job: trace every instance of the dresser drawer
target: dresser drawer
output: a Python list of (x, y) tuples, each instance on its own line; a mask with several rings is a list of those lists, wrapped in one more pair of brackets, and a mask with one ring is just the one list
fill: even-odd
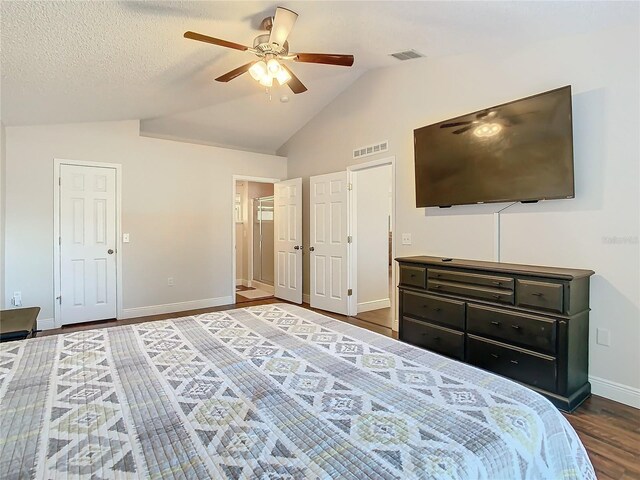
[(477, 305), (468, 305), (467, 322), (467, 332), (484, 336), (488, 336), (511, 343), (517, 344), (547, 353), (554, 354), (556, 350), (556, 321), (523, 313), (513, 312)]
[(513, 347), (489, 340), (479, 338), (470, 334), (467, 337), (467, 362), (482, 368), (530, 385), (549, 391), (556, 391), (556, 365), (555, 358)]
[(465, 314), (465, 302), (438, 298), (428, 295), (405, 291), (403, 293), (403, 313), (407, 315), (454, 328), (460, 330), (464, 330)]
[(458, 283), (483, 286), (494, 288), (501, 288), (510, 290), (514, 290), (514, 279), (507, 277), (487, 275), (469, 273), (435, 269), (429, 269), (428, 274), (428, 279), (439, 280), (443, 280)]
[(401, 340), (416, 346), (420, 347), (458, 359), (464, 359), (464, 333), (451, 330), (422, 322), (418, 320), (414, 320), (407, 317), (403, 317)]
[(421, 288), (425, 288), (426, 284), (426, 268), (422, 267), (405, 265), (400, 265), (400, 284), (410, 286)]
[(429, 279), (427, 283), (427, 290), (434, 292), (450, 294), (480, 299), (484, 300), (512, 305), (514, 302), (514, 295), (512, 291), (502, 290), (486, 287), (466, 285), (445, 281), (437, 281)]
[(563, 303), (563, 285), (554, 283), (525, 280), (518, 279), (516, 283), (516, 292), (517, 306), (552, 311), (560, 313), (564, 312)]

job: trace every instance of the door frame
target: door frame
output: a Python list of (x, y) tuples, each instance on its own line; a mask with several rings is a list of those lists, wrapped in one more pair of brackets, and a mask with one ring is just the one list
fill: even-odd
[(391, 165), (392, 205), (391, 222), (392, 244), (391, 255), (392, 259), (390, 300), (392, 312), (392, 331), (398, 331), (397, 305), (397, 289), (395, 288), (397, 275), (397, 266), (394, 261), (397, 241), (396, 228), (397, 221), (396, 200), (396, 156), (391, 156), (353, 165), (347, 167), (347, 176), (350, 186), (348, 208), (348, 234), (352, 236), (352, 241), (349, 245), (349, 284), (352, 289), (352, 294), (348, 299), (349, 315), (357, 316), (357, 298), (358, 294), (357, 283), (357, 248), (358, 242), (357, 227), (357, 211), (355, 199), (357, 185), (354, 181), (355, 175), (360, 171), (383, 166)]
[[(274, 184), (280, 182), (281, 179), (269, 177), (260, 177), (244, 175), (232, 175), (232, 189), (231, 220), (232, 242), (231, 247), (232, 269), (232, 283), (231, 296), (235, 305), (236, 301), (236, 277), (237, 273), (236, 256), (236, 232), (235, 209), (236, 187), (236, 181), (242, 181), (260, 183), (270, 183)], [(247, 220), (249, 212), (247, 211)], [(247, 205), (247, 210), (250, 207)]]
[(116, 239), (116, 319), (123, 318), (122, 271), (122, 252), (121, 217), (122, 191), (121, 187), (122, 181), (122, 164), (54, 158), (53, 182), (54, 186), (54, 209), (53, 213), (54, 229), (53, 243), (54, 247), (54, 294), (53, 298), (54, 306), (54, 328), (62, 327), (61, 318), (61, 305), (58, 299), (61, 294), (61, 245), (57, 240), (60, 236), (60, 198), (61, 188), (59, 180), (61, 166), (64, 165), (115, 169), (116, 177), (115, 193), (116, 211), (116, 223), (115, 227)]

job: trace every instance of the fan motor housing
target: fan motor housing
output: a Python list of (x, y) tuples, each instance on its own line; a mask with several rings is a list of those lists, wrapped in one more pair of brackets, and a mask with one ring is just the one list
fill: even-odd
[(270, 34), (262, 34), (255, 37), (252, 47), (263, 54), (286, 55), (289, 50), (289, 44), (285, 41), (284, 45), (280, 46), (274, 43), (273, 44), (269, 42)]

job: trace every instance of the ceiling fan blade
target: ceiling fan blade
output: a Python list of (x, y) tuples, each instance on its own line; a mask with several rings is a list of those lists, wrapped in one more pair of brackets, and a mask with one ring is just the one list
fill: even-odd
[(255, 62), (250, 62), (235, 69), (215, 79), (216, 81), (221, 82), (227, 82), (247, 72), (250, 68)]
[(448, 128), (462, 126), (471, 124), (474, 122), (468, 121), (464, 122), (458, 122), (448, 123), (440, 125), (440, 128)]
[(460, 129), (456, 130), (451, 133), (455, 134), (461, 134), (473, 128), (473, 124), (472, 124), (470, 125), (469, 125)]
[(348, 66), (352, 66), (354, 62), (354, 55), (332, 54), (304, 53), (298, 53), (294, 60), (299, 62), (327, 64), (331, 65)]
[(269, 40), (269, 43), (275, 43), (282, 47), (287, 39), (298, 17), (298, 14), (292, 11), (282, 7), (278, 7), (275, 14)]
[(194, 32), (190, 31), (184, 32), (184, 37), (190, 39), (220, 46), (239, 50), (244, 51), (248, 50), (249, 47), (243, 45), (228, 41), (212, 37)]
[(281, 63), (281, 67), (288, 72), (291, 77), (287, 84), (293, 92), (294, 94), (298, 94), (307, 91), (307, 88), (302, 83), (286, 65), (282, 64)]

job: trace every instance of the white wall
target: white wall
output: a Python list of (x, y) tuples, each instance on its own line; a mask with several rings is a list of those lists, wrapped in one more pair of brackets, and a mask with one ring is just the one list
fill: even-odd
[(0, 309), (4, 308), (5, 304), (4, 279), (5, 277), (5, 202), (5, 184), (6, 152), (5, 145), (6, 147), (5, 136), (6, 132), (4, 124), (0, 121)]
[(390, 302), (389, 291), (389, 240), (389, 195), (392, 179), (392, 169), (391, 164), (354, 172), (353, 179), (355, 196), (356, 222), (355, 240), (357, 249), (357, 294), (358, 312), (388, 307)]
[[(130, 234), (131, 242), (123, 245), (123, 298), (126, 317), (232, 301), (232, 227), (233, 223), (232, 175), (257, 175), (286, 178), (286, 159), (273, 156), (150, 138), (139, 136), (139, 123), (135, 121), (6, 128), (6, 292), (21, 291), (24, 305), (38, 305), (42, 308), (40, 320), (53, 318), (53, 230), (54, 158), (122, 164), (122, 231)], [(168, 287), (166, 279), (172, 276), (176, 285)]]
[[(397, 245), (396, 255), (427, 254), (492, 261), (494, 232), (492, 213), (503, 205), (461, 206), (446, 210), (415, 208), (413, 153), (413, 129), (465, 113), (569, 84), (573, 87), (576, 198), (529, 205), (517, 205), (504, 212), (502, 219), (502, 261), (594, 269), (591, 288), (590, 371), (594, 391), (640, 407), (640, 363), (639, 194), (639, 46), (638, 5), (630, 4), (629, 24), (610, 30), (541, 42), (522, 49), (509, 48), (453, 57), (419, 59), (365, 74), (294, 136), (277, 152), (289, 158), (288, 178), (303, 176), (306, 189), (304, 212), (308, 219), (308, 176), (343, 170), (352, 163), (351, 149), (389, 139), (390, 151), (384, 155), (396, 155), (396, 233), (409, 232), (414, 236), (412, 246)], [(595, 344), (596, 328), (611, 330), (611, 347)], [(308, 257), (305, 264), (305, 285), (308, 290)], [(309, 225), (304, 222), (305, 237), (308, 243)]]

